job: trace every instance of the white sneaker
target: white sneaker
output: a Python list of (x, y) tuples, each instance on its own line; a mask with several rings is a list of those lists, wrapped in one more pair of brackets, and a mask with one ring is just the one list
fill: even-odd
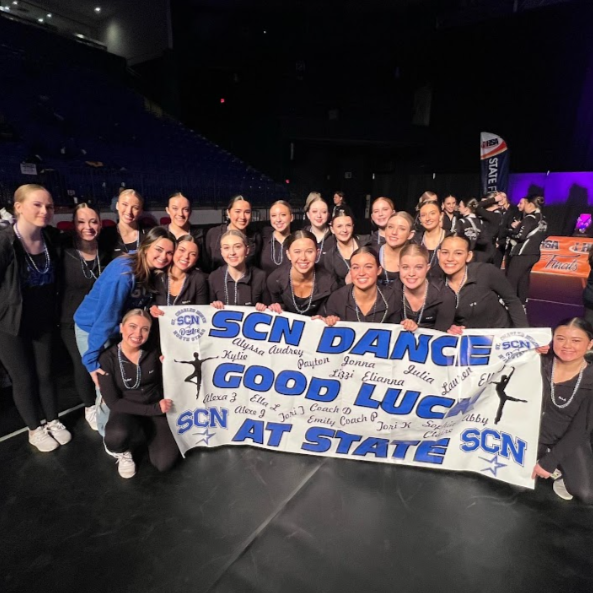
[(40, 452), (49, 452), (58, 448), (59, 444), (47, 430), (47, 425), (43, 425), (32, 431), (29, 431), (29, 443), (36, 447)]
[(121, 477), (127, 479), (131, 478), (135, 475), (136, 471), (136, 467), (131, 452), (127, 451), (122, 453), (116, 453), (109, 451), (105, 444), (104, 445), (105, 451), (110, 455), (115, 458), (118, 466), (118, 472)]
[(95, 405), (89, 407), (85, 407), (85, 419), (93, 431), (98, 431), (97, 420), (97, 409)]
[(64, 445), (71, 441), (72, 435), (60, 421), (56, 419), (56, 420), (47, 423), (46, 426), (49, 433), (60, 445)]
[(555, 481), (554, 480), (553, 489), (557, 496), (558, 496), (564, 500), (572, 500), (574, 497), (568, 491), (565, 486), (563, 478)]

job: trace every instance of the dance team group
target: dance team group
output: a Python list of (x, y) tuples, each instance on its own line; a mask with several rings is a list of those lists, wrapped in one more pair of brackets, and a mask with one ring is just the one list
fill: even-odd
[[(74, 208), (72, 233), (62, 233), (50, 225), (54, 209), (52, 197), (41, 185), (21, 185), (14, 194), (14, 223), (0, 230), (0, 360), (12, 380), (14, 402), (29, 430), (29, 443), (46, 453), (70, 442), (72, 435), (60, 421), (52, 367), (52, 339), (57, 325), (74, 367), (75, 387), (85, 407), (86, 422), (103, 436), (106, 451), (116, 459), (120, 476), (130, 479), (137, 471), (130, 447), (141, 439), (147, 443), (150, 462), (162, 472), (174, 465), (180, 455), (165, 416), (174, 403), (164, 396), (155, 319), (162, 312), (159, 307), (175, 305), (252, 306), (261, 311), (293, 312), (333, 325), (341, 321), (401, 324), (409, 332), (422, 327), (461, 335), (465, 328), (528, 328), (526, 309), (530, 270), (538, 260), (546, 229), (541, 196), (529, 196), (514, 207), (503, 193), (491, 193), (482, 200), (460, 201), (449, 195), (440, 203), (436, 195), (426, 191), (420, 198), (415, 217), (397, 209), (389, 198), (377, 198), (370, 209), (374, 230), (370, 236), (357, 235), (352, 211), (338, 191), (331, 209), (318, 192), (309, 194), (305, 206), (308, 227), (292, 232), (293, 213), (290, 204), (279, 200), (269, 207), (270, 226), (260, 234), (251, 228), (251, 202), (239, 195), (231, 200), (226, 211), (228, 222), (206, 232), (190, 225), (191, 202), (179, 192), (168, 199), (169, 226), (145, 228), (139, 222), (143, 213), (143, 198), (131, 188), (121, 192), (117, 201), (118, 225), (103, 228), (99, 212), (83, 202)], [(584, 357), (593, 346), (593, 326), (583, 318), (573, 318), (555, 328), (551, 348), (542, 348), (543, 406), (538, 457), (533, 476), (554, 479), (554, 491), (563, 498), (593, 503), (593, 455), (589, 438), (593, 425), (593, 370)]]

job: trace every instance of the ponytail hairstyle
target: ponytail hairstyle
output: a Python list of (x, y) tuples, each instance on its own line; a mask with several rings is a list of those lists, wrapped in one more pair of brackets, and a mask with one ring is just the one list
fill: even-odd
[(421, 256), (426, 262), (428, 264), (430, 260), (429, 253), (427, 249), (424, 245), (413, 243), (407, 243), (402, 249), (400, 253), (400, 262), (403, 257), (407, 255), (412, 256)]
[(82, 203), (77, 204), (74, 209), (73, 211), (72, 220), (73, 224), (76, 220), (76, 216), (77, 212), (84, 209), (88, 209), (93, 211), (96, 215), (99, 222), (101, 222), (101, 218), (99, 210), (92, 207), (92, 206), (85, 202), (80, 202)]
[(554, 328), (554, 334), (559, 327), (564, 326), (571, 327), (575, 327), (579, 329), (585, 333), (590, 341), (593, 340), (593, 326), (590, 322), (585, 319), (581, 317), (565, 318), (557, 324)]
[(468, 208), (471, 212), (473, 214), (475, 213), (477, 208), (479, 204), (476, 198), (471, 198), (466, 202), (464, 202), (466, 208)]
[[(53, 204), (53, 199), (51, 195), (47, 189), (43, 186), (38, 184), (25, 184), (18, 187), (15, 192), (13, 198), (13, 204), (16, 206), (16, 204), (22, 204), (26, 200), (30, 193), (41, 190), (47, 192), (50, 196)], [(19, 215), (16, 207), (14, 206), (14, 217), (18, 219)]]
[(137, 316), (141, 316), (152, 325), (153, 320), (150, 314), (144, 309), (136, 308), (137, 309), (132, 309), (125, 313), (122, 319), (121, 324), (123, 325), (130, 317)]
[(249, 247), (248, 241), (246, 236), (245, 235), (245, 234), (240, 231), (233, 229), (229, 230), (228, 230), (222, 234), (220, 238), (220, 243), (225, 238), (230, 236), (237, 237), (241, 240), (246, 247)]
[(161, 239), (169, 239), (175, 248), (176, 244), (176, 240), (173, 234), (163, 227), (157, 226), (148, 231), (140, 244), (137, 252), (123, 256), (129, 259), (131, 263), (131, 272), (134, 276), (137, 284), (141, 285), (151, 292), (156, 292), (156, 285), (155, 278), (164, 273), (164, 270), (154, 270), (149, 267), (146, 258), (146, 254), (149, 248), (155, 243)]
[(288, 251), (294, 242), (300, 239), (308, 239), (312, 241), (317, 250), (317, 241), (315, 235), (310, 231), (303, 229), (292, 232), (284, 241), (283, 244), (285, 251)]
[(275, 206), (279, 205), (283, 206), (287, 208), (291, 216), (293, 215), (293, 211), (291, 206), (287, 201), (283, 200), (277, 200), (270, 206), (270, 210)]
[(438, 206), (438, 198), (437, 194), (431, 191), (425, 191), (420, 197), (417, 205), (415, 210), (419, 211), (422, 205), (429, 202), (435, 202)]
[(138, 192), (133, 189), (125, 189), (119, 193), (118, 197), (118, 201), (123, 197), (129, 196), (138, 199), (142, 210), (144, 209), (144, 198)]
[[(537, 209), (544, 205), (544, 197), (540, 194), (536, 193), (534, 194), (530, 194), (530, 195), (526, 197), (527, 202), (534, 205)], [(574, 318), (577, 319), (579, 318)]]
[(324, 203), (329, 210), (327, 203), (322, 197), (321, 193), (317, 192), (310, 192), (306, 199), (304, 211), (308, 212), (313, 203), (320, 201)]
[(365, 245), (360, 247), (353, 252), (351, 256), (350, 261), (357, 255), (366, 254), (372, 255), (378, 267), (381, 267), (379, 256), (375, 250), (369, 246)]

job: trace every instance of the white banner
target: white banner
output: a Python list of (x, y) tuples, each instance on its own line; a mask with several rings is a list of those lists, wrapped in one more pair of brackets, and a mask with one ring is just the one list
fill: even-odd
[(550, 342), (550, 329), (466, 330), (462, 337), (427, 330), (408, 333), (398, 325), (339, 323), (333, 328), (299, 315), (260, 313), (249, 307), (229, 307), (219, 311), (209, 306), (165, 307), (160, 322), (165, 397), (175, 401), (167, 419), (182, 453), (194, 447), (216, 447), (224, 445), (249, 445), (279, 451), (444, 469), (471, 471), (528, 488), (535, 487), (530, 475), (536, 462), (542, 395), (539, 355), (533, 349)]

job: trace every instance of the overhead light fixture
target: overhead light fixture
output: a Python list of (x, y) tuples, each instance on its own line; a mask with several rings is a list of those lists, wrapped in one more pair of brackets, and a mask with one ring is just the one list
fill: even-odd
[(13, 0), (12, 4), (16, 6), (17, 4), (18, 6), (18, 2), (17, 0)]
[(43, 18), (39, 18), (37, 19), (39, 23), (44, 23), (44, 19)]
[(94, 10), (95, 13), (100, 13), (101, 11), (101, 7), (95, 7)]
[(46, 17), (48, 18), (52, 18), (53, 14), (52, 16), (52, 13), (47, 13)]

